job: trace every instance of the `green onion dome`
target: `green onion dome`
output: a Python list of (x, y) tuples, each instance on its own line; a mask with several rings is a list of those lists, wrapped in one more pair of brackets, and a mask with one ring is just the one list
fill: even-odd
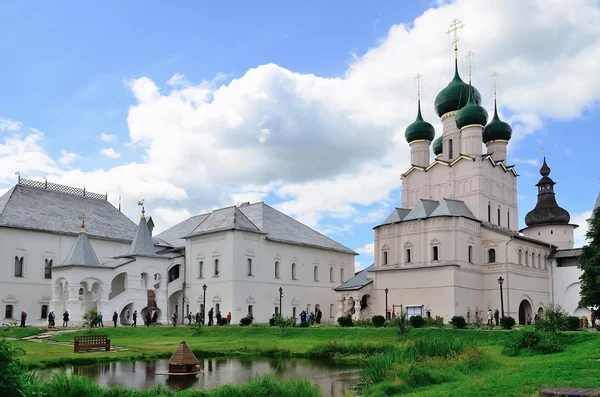
[(494, 106), (494, 115), (492, 119), (488, 125), (484, 127), (483, 132), (483, 143), (487, 144), (489, 142), (497, 140), (502, 140), (509, 141), (512, 136), (512, 130), (511, 126), (507, 123), (499, 119), (497, 109), (496, 100)]
[(420, 101), (418, 103), (418, 112), (416, 120), (406, 128), (405, 133), (405, 138), (409, 144), (414, 141), (419, 140), (423, 140), (432, 141), (435, 136), (435, 131), (433, 126), (429, 123), (423, 120), (421, 112)]
[[(446, 113), (459, 110), (467, 105), (469, 90), (469, 84), (465, 83), (459, 76), (458, 69), (457, 60), (455, 60), (455, 72), (454, 77), (450, 83), (438, 94), (435, 100), (435, 110), (439, 117), (442, 117)], [(472, 89), (474, 102), (478, 105), (481, 103), (481, 95), (474, 86)]]
[(442, 140), (443, 136), (439, 136), (433, 143), (433, 151), (436, 157), (442, 154), (443, 150), (443, 142)]
[(467, 126), (472, 125), (478, 125), (482, 127), (486, 125), (488, 117), (488, 114), (485, 108), (480, 105), (476, 104), (473, 98), (472, 92), (473, 92), (471, 84), (469, 85), (470, 89), (466, 106), (459, 110), (456, 116), (456, 124), (459, 130)]

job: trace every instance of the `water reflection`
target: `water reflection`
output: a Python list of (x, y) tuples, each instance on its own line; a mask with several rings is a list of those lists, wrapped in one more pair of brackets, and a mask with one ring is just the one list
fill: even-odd
[(195, 378), (171, 378), (155, 373), (168, 370), (167, 360), (128, 362), (118, 362), (105, 364), (39, 371), (40, 375), (49, 375), (61, 371), (77, 375), (90, 377), (95, 380), (98, 384), (110, 387), (119, 385), (139, 389), (146, 389), (157, 383), (162, 383), (173, 389), (184, 389), (192, 387), (203, 389), (210, 389), (226, 384), (244, 384), (257, 375), (275, 373), (276, 379), (289, 379), (297, 377), (303, 377), (308, 379), (314, 384), (320, 387), (325, 397), (341, 396), (357, 383), (359, 375), (355, 367), (335, 365), (330, 363), (297, 359), (288, 360), (260, 358), (212, 358), (199, 360), (203, 371)]

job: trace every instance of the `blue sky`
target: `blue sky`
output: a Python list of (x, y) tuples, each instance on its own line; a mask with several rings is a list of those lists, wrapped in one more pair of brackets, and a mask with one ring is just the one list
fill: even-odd
[[(517, 2), (495, 11), (493, 2), (466, 0), (452, 3), (372, 1), (222, 3), (216, 6), (187, 0), (173, 4), (139, 1), (92, 3), (69, 1), (32, 4), (5, 2), (0, 7), (3, 22), (0, 26), (0, 121), (2, 175), (0, 189), (14, 183), (14, 171), (21, 171), (24, 177), (44, 177), (67, 184), (83, 184), (114, 197), (122, 189), (126, 213), (134, 219), (137, 199), (144, 198), (164, 229), (189, 215), (245, 200), (265, 200), (355, 250), (372, 242), (372, 227), (385, 218), (393, 206), (400, 206), (400, 173), (407, 168), (408, 148), (401, 135), (415, 113), (414, 74), (424, 69), (424, 115), (438, 128), (431, 104), (436, 93), (450, 80), (451, 51), (444, 31), (455, 15), (466, 23), (460, 51), (475, 48), (475, 82), (484, 97), (484, 106), (492, 107), (488, 71), (500, 69), (500, 98), (503, 114), (515, 126), (515, 138), (509, 147), (509, 161), (518, 166), (520, 219), (534, 206), (542, 146), (545, 150), (557, 186), (558, 200), (576, 219), (584, 219), (600, 189), (594, 152), (600, 143), (597, 133), (600, 84), (590, 63), (600, 47), (595, 29), (566, 23), (558, 10), (538, 10), (534, 2)], [(519, 16), (533, 10), (559, 22), (571, 34), (553, 40), (555, 25), (527, 23)], [(582, 17), (598, 22), (598, 7), (595, 1), (577, 0)], [(371, 263), (372, 258), (367, 253), (356, 258), (362, 267)], [(515, 46), (514, 27), (524, 33)], [(210, 156), (219, 152), (222, 163)]]

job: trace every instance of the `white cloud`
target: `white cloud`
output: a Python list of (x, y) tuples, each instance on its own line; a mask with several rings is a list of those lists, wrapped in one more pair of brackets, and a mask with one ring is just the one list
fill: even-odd
[(59, 160), (60, 163), (64, 165), (68, 165), (72, 163), (74, 161), (81, 158), (81, 156), (75, 153), (66, 151), (67, 150), (61, 150), (60, 153), (61, 153), (61, 157)]
[(527, 159), (513, 158), (512, 161), (517, 164), (525, 164), (538, 167), (539, 165), (540, 167), (540, 163), (538, 159)]
[(22, 128), (22, 123), (18, 121), (14, 121), (9, 119), (0, 119), (0, 131), (9, 131), (13, 132), (18, 131)]
[(576, 228), (574, 232), (574, 247), (581, 247), (587, 244), (585, 237), (588, 230), (588, 226), (587, 220), (592, 216), (592, 211), (586, 211), (572, 216), (570, 223), (574, 224), (579, 225), (579, 228)]
[(173, 225), (177, 224), (189, 218), (194, 214), (190, 213), (187, 209), (183, 208), (179, 209), (168, 208), (162, 207), (157, 207), (151, 215), (153, 219), (155, 225), (155, 229), (153, 231), (153, 236), (163, 231), (169, 227)]
[(114, 148), (104, 148), (99, 151), (99, 154), (110, 159), (116, 159), (120, 157), (120, 153), (116, 152)]
[(111, 142), (115, 140), (116, 140), (116, 135), (112, 134), (107, 134), (103, 132), (102, 132), (99, 137), (100, 141)]
[(369, 266), (370, 265), (364, 265), (360, 262), (359, 261), (355, 261), (355, 272), (358, 272), (365, 269), (365, 268)]
[(5, 136), (0, 144), (0, 183), (7, 184), (14, 184), (16, 180), (15, 173), (20, 172), (22, 176), (35, 177), (40, 177), (61, 172), (55, 161), (43, 150), (42, 143), (44, 136), (43, 132), (35, 132), (25, 135)]
[(372, 257), (374, 256), (374, 243), (367, 243), (366, 245), (361, 248), (358, 248), (354, 250), (361, 255), (364, 255)]
[(260, 65), (226, 83), (221, 75), (198, 84), (188, 82), (182, 74), (176, 72), (163, 88), (146, 76), (127, 82), (137, 102), (130, 108), (127, 120), (131, 142), (144, 153), (139, 162), (84, 173), (78, 170), (62, 170), (41, 150), (41, 136), (34, 133), (12, 142), (9, 146), (25, 145), (28, 156), (38, 156), (31, 165), (8, 152), (0, 157), (1, 175), (27, 170), (38, 176), (53, 172), (54, 179), (116, 195), (121, 184), (125, 210), (138, 214), (134, 203), (142, 197), (160, 208), (184, 208), (195, 214), (199, 209), (276, 197), (283, 201), (275, 206), (308, 225), (321, 228), (327, 217), (370, 223), (386, 215), (384, 209), (401, 203), (392, 193), (400, 186), (400, 174), (410, 166), (409, 148), (403, 137), (405, 126), (415, 118), (414, 74), (423, 73), (423, 115), (442, 133), (432, 106), (436, 94), (451, 80), (453, 60), (445, 28), (456, 14), (466, 23), (459, 42), (461, 75), (466, 78), (464, 54), (469, 50), (476, 52), (474, 82), (482, 94), (484, 104), (491, 112), (492, 98), (489, 76), (494, 69), (501, 73), (499, 101), (503, 117), (513, 123), (516, 141), (543, 128), (545, 121), (574, 119), (600, 98), (600, 84), (595, 67), (600, 56), (600, 13), (594, 0), (574, 0), (570, 2), (461, 0), (429, 9), (410, 24), (395, 25), (365, 53), (356, 55), (342, 77), (330, 78), (298, 73), (273, 64)]

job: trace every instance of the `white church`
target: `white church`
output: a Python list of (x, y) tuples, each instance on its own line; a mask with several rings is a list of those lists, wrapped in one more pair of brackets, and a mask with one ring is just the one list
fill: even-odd
[[(574, 235), (569, 213), (557, 204), (550, 170), (545, 159), (537, 186), (538, 204), (525, 216), (526, 228), (518, 231), (517, 171), (507, 163), (507, 147), (513, 133), (509, 124), (500, 120), (496, 106), (490, 123), (478, 91), (459, 77), (455, 37), (455, 75), (449, 84), (436, 96), (435, 109), (443, 124), (442, 135), (434, 141), (435, 129), (422, 118), (419, 98), (416, 121), (407, 127), (405, 136), (411, 149), (411, 166), (402, 176), (402, 204), (374, 229), (375, 264), (354, 275), (355, 252), (262, 202), (223, 208), (192, 217), (153, 237), (153, 220), (145, 216), (143, 204), (137, 225), (107, 201), (107, 196), (68, 186), (21, 178), (0, 200), (0, 251), (4, 257), (0, 271), (0, 299), (4, 310), (2, 324), (19, 317), (22, 310), (28, 313), (28, 324), (42, 324), (52, 310), (59, 323), (63, 312), (68, 310), (71, 321), (79, 325), (86, 310), (97, 309), (107, 323), (117, 311), (120, 325), (132, 324), (134, 310), (138, 312), (140, 324), (148, 311), (165, 325), (176, 312), (179, 323), (188, 315), (213, 309), (225, 317), (230, 311), (233, 324), (249, 314), (264, 324), (274, 314), (298, 317), (301, 311), (322, 311), (322, 322), (334, 322), (342, 314), (365, 319), (379, 313), (450, 317), (461, 314), (471, 323), (483, 319), (487, 310), (496, 308), (523, 323), (554, 301), (576, 316), (589, 316), (589, 310), (578, 306), (580, 286)], [(534, 194), (533, 186), (522, 193)]]
[[(499, 119), (495, 97), (493, 118), (488, 122), (488, 112), (480, 105), (481, 97), (476, 88), (463, 81), (459, 76), (455, 35), (455, 65), (454, 78), (435, 98), (435, 109), (442, 122), (442, 135), (436, 139), (434, 127), (422, 118), (419, 96), (416, 120), (406, 128), (405, 137), (411, 149), (411, 166), (402, 176), (402, 206), (397, 208), (379, 225), (374, 228), (374, 255), (375, 263), (337, 288), (339, 315), (351, 315), (355, 318), (369, 318), (375, 314), (385, 314), (389, 317), (402, 313), (430, 317), (441, 316), (447, 321), (453, 316), (463, 316), (470, 323), (484, 320), (488, 310), (497, 309), (522, 324), (542, 313), (550, 303), (557, 303), (570, 313), (582, 317), (590, 317), (590, 309), (579, 307), (580, 282), (576, 259), (582, 250), (574, 248), (574, 230), (578, 225), (571, 224), (569, 212), (557, 205), (551, 171), (544, 158), (537, 187), (538, 203), (525, 217), (526, 228), (518, 231), (517, 180), (518, 174), (513, 166), (507, 164), (507, 147), (512, 135), (511, 125)], [(523, 194), (534, 194), (532, 187)], [(600, 205), (600, 195), (595, 206)]]

